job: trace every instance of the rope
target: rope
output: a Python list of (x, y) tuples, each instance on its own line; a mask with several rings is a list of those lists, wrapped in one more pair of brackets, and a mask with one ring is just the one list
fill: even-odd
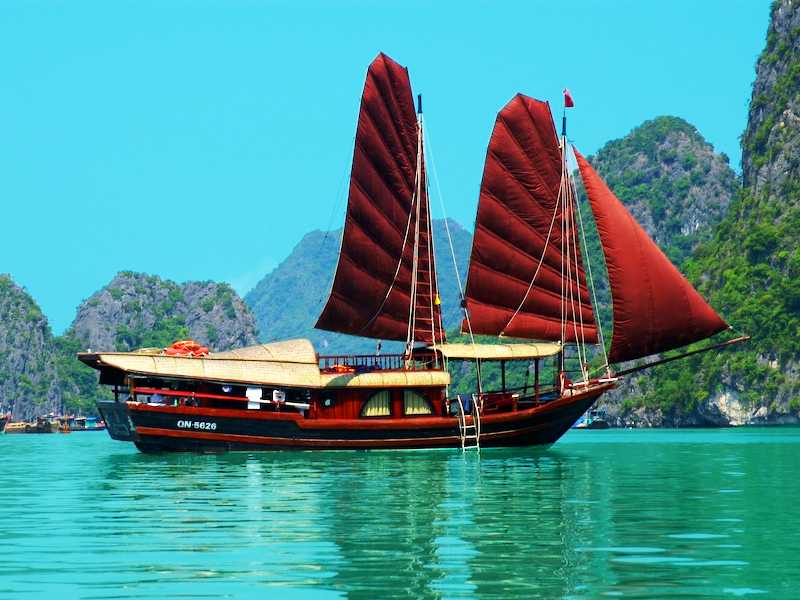
[[(572, 317), (573, 331), (575, 338), (575, 342), (582, 374), (584, 370), (584, 358), (581, 351), (580, 337), (578, 331), (578, 317), (575, 306), (575, 294), (576, 288), (573, 287), (572, 270), (572, 260), (575, 260), (575, 280), (577, 284), (577, 291), (580, 291), (578, 266), (577, 262), (578, 258), (577, 254), (573, 254), (573, 248), (570, 243), (571, 239), (574, 243), (574, 217), (572, 209), (572, 199), (568, 182), (569, 176), (566, 164), (566, 155), (562, 161), (565, 181), (564, 192), (564, 207), (565, 237), (563, 242), (566, 246), (565, 256), (567, 277), (566, 281), (569, 305), (567, 309), (567, 316), (571, 309)], [(581, 315), (581, 332), (583, 327)]]
[[(597, 301), (597, 297), (591, 267), (591, 261), (588, 255), (588, 245), (586, 240), (585, 229), (581, 213), (580, 202), (576, 202), (578, 213), (578, 218), (580, 226), (583, 246), (587, 251), (587, 260), (586, 260), (589, 283), (592, 294), (592, 298), (595, 307), (599, 306)], [(604, 359), (604, 368), (608, 369), (609, 366), (602, 325), (598, 313), (596, 316), (596, 325), (598, 330), (600, 346), (601, 346)], [(573, 182), (573, 190), (577, 198), (577, 192), (574, 188), (574, 180)]]
[[(445, 230), (447, 235), (449, 248), (459, 292), (459, 297), (466, 322), (471, 345), (475, 347), (475, 341), (468, 309), (466, 305), (465, 294), (461, 279), (455, 254), (453, 241), (449, 226), (447, 215), (440, 187), (440, 183), (436, 169), (432, 143), (430, 134), (426, 128), (423, 133), (427, 141), (425, 146), (426, 150), (430, 155), (431, 169), (433, 173), (440, 205), (445, 225)], [(476, 357), (475, 361), (478, 387), (478, 391), (482, 396), (482, 381), (480, 365), (480, 360)]]
[[(427, 139), (426, 147), (426, 151), (430, 156), (431, 170), (433, 173), (441, 209), (445, 225), (445, 229), (448, 239), (449, 247), (458, 288), (460, 299), (464, 299), (464, 290), (461, 279), (455, 254), (453, 241), (449, 226), (448, 218), (446, 212), (437, 172), (435, 167), (435, 163), (432, 146), (429, 133), (426, 128), (424, 133)], [(468, 313), (465, 316), (468, 322), (469, 320)]]
[[(336, 196), (336, 200), (331, 210), (323, 239), (319, 246), (320, 248), (324, 248), (324, 245), (330, 233), (332, 233), (331, 228), (335, 214), (339, 212), (339, 209), (345, 196), (343, 192), (344, 184), (351, 169), (345, 168), (342, 173)], [(342, 227), (339, 237), (339, 250), (337, 254), (337, 266), (332, 272), (328, 280), (327, 293), (323, 292), (318, 299), (315, 309), (322, 303), (323, 299), (329, 297), (332, 291), (335, 276), (338, 270), (338, 262), (341, 256), (341, 250), (344, 234), (344, 227)], [(355, 136), (353, 136), (353, 144), (355, 144)]]
[[(581, 364), (581, 372), (584, 377), (584, 381), (588, 381), (588, 374), (586, 368), (588, 360), (585, 338), (585, 326), (582, 314), (582, 305), (580, 293), (581, 289), (580, 284), (580, 273), (578, 261), (580, 257), (577, 240), (577, 231), (575, 227), (575, 210), (576, 198), (572, 191), (571, 177), (568, 193), (569, 191), (570, 203), (570, 217), (572, 225), (572, 239), (575, 263), (575, 277), (577, 296), (578, 312), (578, 321), (580, 325), (580, 344), (578, 347)], [(577, 332), (576, 333), (576, 343), (578, 343)], [(575, 312), (573, 304), (573, 319)]]
[(511, 317), (501, 331), (500, 335), (503, 336), (505, 331), (516, 317), (520, 311), (526, 300), (540, 271), (551, 237), (552, 232), (558, 211), (559, 204), (557, 200), (545, 242), (537, 267), (526, 291), (519, 305)]
[[(359, 333), (363, 332), (366, 328), (370, 326), (379, 315), (381, 313), (396, 282), (403, 260), (404, 251), (408, 241), (408, 236), (413, 213), (414, 204), (416, 199), (414, 194), (412, 194), (412, 203), (410, 209), (403, 241), (400, 254), (395, 272), (393, 276), (392, 282), (387, 290), (383, 299), (380, 305), (373, 315), (363, 326), (359, 331)], [(341, 259), (341, 248), (340, 250), (340, 261)]]
[[(431, 324), (431, 332), (432, 346), (434, 350), (434, 356), (438, 365), (438, 359), (435, 351), (437, 346), (436, 331), (436, 313), (434, 312), (435, 300), (434, 296), (435, 262), (434, 244), (430, 206), (430, 196), (428, 192), (428, 185), (427, 172), (424, 172), (425, 176), (422, 184), (422, 188), (426, 193), (426, 231), (428, 243), (427, 253), (428, 265), (428, 279), (429, 301)], [(424, 155), (423, 116), (419, 113), (419, 129), (418, 136), (422, 149), (422, 159), (424, 165)], [(438, 299), (438, 286), (436, 286), (436, 296)], [(439, 323), (440, 329), (441, 332), (441, 323)]]

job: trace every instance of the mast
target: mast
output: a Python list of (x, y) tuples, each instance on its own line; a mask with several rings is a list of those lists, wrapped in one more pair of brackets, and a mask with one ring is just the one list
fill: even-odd
[[(415, 339), (415, 333), (419, 330), (429, 332), (431, 343), (435, 349), (438, 336), (440, 340), (444, 334), (441, 319), (440, 304), (436, 279), (432, 222), (428, 197), (428, 189), (427, 172), (425, 168), (424, 129), (422, 106), (422, 94), (417, 94), (417, 148), (414, 197), (412, 201), (415, 228), (414, 237), (411, 282), (411, 301), (409, 305), (409, 316), (406, 340), (406, 357), (410, 360)], [(437, 330), (443, 333), (437, 336)], [(438, 357), (434, 351), (437, 362)]]
[[(585, 328), (582, 311), (576, 309), (581, 283), (581, 269), (580, 259), (581, 255), (578, 238), (578, 226), (583, 223), (577, 223), (576, 206), (577, 201), (568, 159), (567, 126), (567, 109), (575, 106), (569, 91), (565, 88), (563, 92), (562, 124), (559, 148), (560, 148), (562, 173), (559, 193), (562, 204), (561, 210), (563, 233), (561, 237), (562, 248), (562, 331), (561, 340), (562, 350), (559, 354), (559, 364), (562, 378), (566, 378), (565, 355), (568, 328), (572, 327), (571, 341), (575, 343), (580, 370), (584, 381), (588, 381), (588, 361), (586, 347)], [(597, 332), (601, 340), (602, 336), (600, 324), (597, 322)]]
[(562, 240), (562, 269), (561, 320), (561, 350), (558, 355), (560, 379), (562, 383), (566, 376), (565, 357), (567, 317), (566, 302), (566, 296), (564, 282), (565, 262), (568, 262), (568, 252), (566, 252), (564, 247), (566, 243), (568, 250), (567, 236), (567, 217), (569, 210), (566, 204), (566, 196), (564, 182), (565, 178), (569, 177), (566, 161), (566, 105), (562, 110), (562, 126), (560, 144), (562, 175), (562, 182), (560, 191), (559, 191), (562, 203), (562, 225), (563, 229)]

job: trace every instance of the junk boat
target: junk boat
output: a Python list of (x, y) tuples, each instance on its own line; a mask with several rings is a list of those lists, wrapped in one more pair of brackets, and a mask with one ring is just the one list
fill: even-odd
[(36, 417), (35, 421), (27, 422), (8, 422), (5, 426), (4, 432), (7, 434), (32, 434), (55, 433), (59, 431), (59, 422), (53, 415)]
[(607, 429), (610, 427), (607, 420), (605, 411), (601, 409), (592, 408), (572, 427), (575, 429)]
[[(549, 104), (518, 93), (498, 114), (487, 152), (466, 286), (460, 289), (465, 343), (448, 343), (443, 326), (433, 247), (421, 97), (415, 107), (407, 69), (380, 53), (368, 69), (359, 113), (343, 239), (330, 295), (315, 327), (325, 330), (405, 343), (403, 352), (393, 355), (319, 355), (308, 340), (298, 339), (212, 353), (187, 341), (165, 350), (79, 353), (79, 360), (100, 371), (100, 383), (113, 386), (115, 400), (97, 403), (112, 438), (132, 442), (143, 452), (296, 449), (469, 448), (546, 445), (556, 442), (622, 375), (663, 361), (615, 372), (614, 365), (681, 347), (729, 329), (654, 243), (578, 151), (574, 152), (605, 255), (613, 302), (613, 334), (608, 353), (594, 312), (591, 268), (582, 255), (586, 242), (566, 134), (566, 109), (558, 136)], [(450, 394), (450, 363), (473, 361), (478, 382), (472, 394)], [(511, 360), (529, 362), (534, 380), (518, 390), (506, 387), (505, 367)], [(500, 389), (484, 389), (481, 369), (489, 362), (498, 362), (502, 375)], [(496, 344), (476, 343), (478, 334), (502, 339)], [(745, 338), (738, 338), (700, 350), (717, 349)], [(553, 363), (544, 378), (541, 362)], [(567, 358), (578, 364), (568, 374)], [(565, 90), (565, 109), (573, 105)]]

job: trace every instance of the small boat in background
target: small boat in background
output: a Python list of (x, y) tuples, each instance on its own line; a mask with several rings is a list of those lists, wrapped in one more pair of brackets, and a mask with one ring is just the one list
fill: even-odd
[(74, 417), (71, 424), (72, 428), (72, 431), (102, 431), (106, 429), (105, 422), (100, 418), (96, 416), (82, 416), (78, 417)]
[(96, 416), (77, 416), (71, 415), (58, 418), (59, 424), (59, 431), (65, 433), (87, 431), (102, 431), (106, 429), (105, 422), (100, 418)]
[(35, 421), (29, 422), (10, 422), (6, 424), (4, 432), (8, 434), (27, 433), (33, 434), (46, 433), (54, 433), (59, 431), (59, 421), (49, 416), (38, 416)]
[(607, 420), (605, 411), (601, 409), (592, 409), (587, 412), (584, 417), (577, 422), (573, 427), (575, 429), (608, 429), (610, 426)]
[(0, 432), (1, 434), (4, 430), (6, 425), (10, 420), (11, 416), (9, 412), (8, 414), (4, 414), (0, 415)]

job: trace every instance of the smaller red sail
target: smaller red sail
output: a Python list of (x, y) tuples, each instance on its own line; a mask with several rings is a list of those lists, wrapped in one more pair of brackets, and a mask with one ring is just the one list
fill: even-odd
[(613, 302), (613, 334), (609, 358), (609, 362), (622, 362), (677, 348), (709, 337), (727, 328), (725, 321), (712, 309), (665, 255), (603, 181), (584, 157), (575, 148), (575, 154), (597, 226), (606, 261)]
[[(470, 320), (462, 322), (462, 330), (485, 335), (501, 335), (518, 338), (559, 341), (563, 333), (567, 342), (597, 343), (598, 334), (590, 300), (573, 214), (569, 215), (570, 228), (566, 236), (562, 235), (563, 212), (559, 198), (562, 175), (562, 157), (558, 139), (548, 103), (518, 94), (498, 113), (487, 151), (476, 219), (465, 297)], [(562, 323), (564, 305), (563, 295), (573, 300)], [(569, 263), (571, 277), (564, 275), (564, 264)], [(562, 249), (568, 245), (572, 251), (566, 256)]]

